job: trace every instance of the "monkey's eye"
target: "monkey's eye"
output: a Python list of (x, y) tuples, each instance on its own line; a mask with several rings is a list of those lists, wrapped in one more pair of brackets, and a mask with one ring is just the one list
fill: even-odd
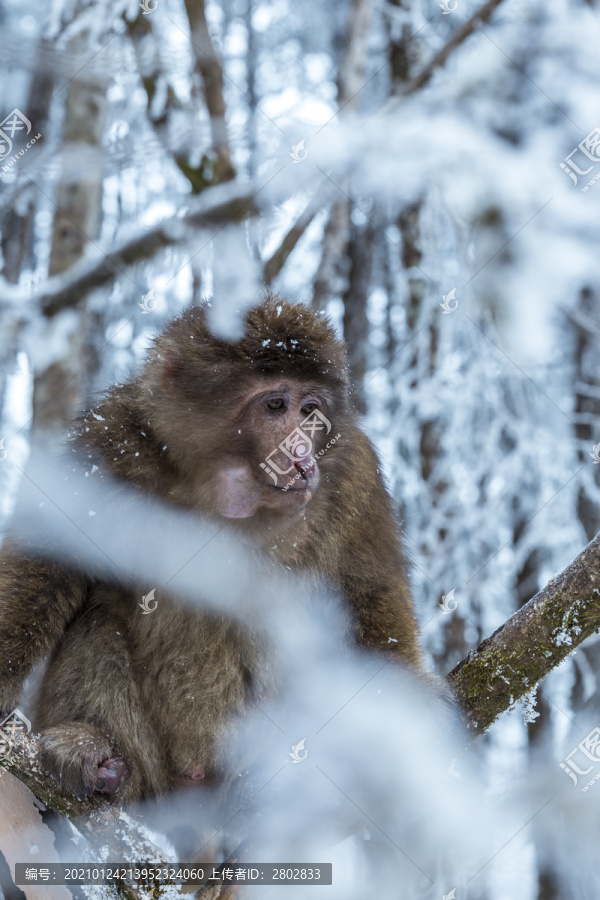
[(278, 410), (284, 408), (284, 400), (281, 398), (274, 398), (266, 402), (267, 407), (271, 410)]
[(313, 402), (309, 402), (302, 407), (302, 412), (308, 414), (309, 414), (318, 408), (318, 404)]

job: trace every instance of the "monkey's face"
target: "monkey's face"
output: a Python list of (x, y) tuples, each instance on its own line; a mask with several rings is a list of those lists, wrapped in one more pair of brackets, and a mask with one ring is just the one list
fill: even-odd
[(228, 518), (249, 518), (261, 510), (271, 510), (280, 516), (294, 520), (300, 517), (318, 489), (320, 478), (317, 456), (327, 442), (327, 436), (332, 428), (329, 398), (316, 386), (288, 380), (280, 382), (266, 380), (248, 387), (235, 415), (232, 439), (232, 454), (218, 473), (217, 512)]

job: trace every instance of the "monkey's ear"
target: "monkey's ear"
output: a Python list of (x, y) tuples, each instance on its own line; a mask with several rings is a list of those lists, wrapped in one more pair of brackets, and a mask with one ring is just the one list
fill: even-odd
[(184, 372), (184, 362), (180, 354), (172, 348), (168, 348), (162, 355), (160, 360), (161, 368), (161, 386), (167, 394), (171, 395), (176, 391), (177, 384)]

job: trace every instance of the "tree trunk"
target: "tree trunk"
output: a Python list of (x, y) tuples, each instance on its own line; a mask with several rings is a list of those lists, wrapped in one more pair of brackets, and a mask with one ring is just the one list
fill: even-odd
[[(61, 174), (56, 194), (56, 212), (54, 221), (49, 268), (50, 276), (60, 274), (71, 267), (81, 258), (88, 243), (98, 237), (100, 228), (103, 172), (101, 143), (106, 99), (106, 84), (97, 80), (93, 83), (74, 79), (69, 82), (65, 107), (64, 139)], [(66, 338), (67, 348), (61, 357), (36, 375), (34, 382), (33, 411), (36, 429), (45, 433), (55, 434), (62, 432), (74, 413), (81, 405), (80, 387), (82, 380), (75, 377), (85, 364), (83, 357), (83, 329), (81, 321), (79, 327), (71, 329), (70, 337)], [(72, 48), (75, 55), (85, 45), (85, 38), (81, 37), (73, 42)], [(77, 313), (83, 319), (86, 313), (82, 311)]]

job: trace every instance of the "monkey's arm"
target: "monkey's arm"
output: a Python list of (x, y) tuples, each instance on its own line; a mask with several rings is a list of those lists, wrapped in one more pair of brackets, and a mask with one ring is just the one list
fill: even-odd
[(346, 492), (352, 503), (342, 513), (342, 549), (339, 558), (339, 576), (343, 593), (347, 599), (354, 619), (356, 641), (363, 646), (390, 653), (414, 668), (421, 669), (423, 664), (412, 599), (407, 578), (407, 565), (403, 552), (398, 526), (394, 516), (392, 503), (381, 476), (377, 456), (368, 438), (357, 429), (348, 443), (352, 450), (348, 477), (355, 481), (354, 490)]
[(14, 709), (19, 703), (23, 684), (33, 665), (40, 661), (50, 648), (62, 635), (68, 623), (83, 604), (87, 591), (86, 579), (50, 561), (28, 558), (13, 542), (6, 542), (0, 553), (0, 712)]
[[(344, 583), (344, 593), (348, 600), (355, 622), (354, 632), (357, 643), (367, 648), (387, 652), (413, 668), (419, 669), (423, 667), (422, 653), (419, 642), (417, 624), (414, 616), (412, 602), (406, 582), (402, 578), (385, 575), (380, 571), (374, 573), (374, 577), (362, 577), (355, 571), (346, 573), (347, 577)], [(364, 560), (365, 566), (378, 566), (373, 557)]]

